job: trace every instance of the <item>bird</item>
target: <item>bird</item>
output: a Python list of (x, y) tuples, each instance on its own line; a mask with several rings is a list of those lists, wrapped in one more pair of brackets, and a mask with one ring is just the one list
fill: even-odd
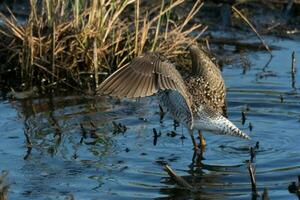
[[(188, 129), (195, 151), (199, 148), (194, 136), (194, 131), (198, 131), (202, 138), (202, 131), (207, 131), (215, 134), (237, 136), (246, 139), (250, 139), (249, 135), (243, 132), (228, 119), (226, 117), (226, 103), (225, 98), (226, 94), (226, 90), (223, 77), (219, 69), (204, 51), (200, 48), (198, 44), (193, 44), (188, 47), (192, 63), (190, 73), (184, 78), (171, 62), (163, 55), (157, 52), (148, 52), (134, 58), (129, 64), (118, 69), (104, 80), (99, 86), (97, 90), (97, 94), (102, 95), (108, 95), (119, 99), (126, 98), (139, 98), (156, 95), (158, 96), (159, 102), (166, 111), (170, 113), (173, 119), (183, 124)], [(205, 142), (201, 141), (201, 144), (205, 146)]]

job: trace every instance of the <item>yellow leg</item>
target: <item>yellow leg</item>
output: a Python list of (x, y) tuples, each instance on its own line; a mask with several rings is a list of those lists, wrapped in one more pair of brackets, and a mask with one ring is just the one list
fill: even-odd
[(206, 145), (206, 141), (201, 131), (198, 131), (199, 138), (201, 146), (201, 150), (203, 150), (204, 152)]
[(189, 130), (189, 133), (191, 137), (194, 147), (194, 150), (197, 151), (198, 149), (198, 145), (194, 137), (193, 132), (192, 130)]

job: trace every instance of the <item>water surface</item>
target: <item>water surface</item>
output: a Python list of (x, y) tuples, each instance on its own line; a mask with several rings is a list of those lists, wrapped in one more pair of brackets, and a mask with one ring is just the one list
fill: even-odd
[[(0, 170), (9, 170), (9, 199), (64, 199), (72, 195), (77, 199), (252, 199), (250, 180), (246, 163), (250, 159), (249, 148), (259, 142), (259, 147), (253, 164), (256, 168), (256, 175), (259, 193), (265, 187), (269, 188), (270, 199), (298, 199), (286, 189), (291, 182), (296, 180), (300, 172), (300, 96), (299, 92), (300, 82), (300, 73), (296, 74), (293, 85), (290, 71), (292, 50), (300, 58), (300, 43), (288, 40), (269, 39), (269, 42), (282, 48), (273, 52), (274, 57), (268, 64), (269, 54), (261, 52), (243, 52), (249, 63), (247, 68), (239, 55), (233, 63), (223, 66), (223, 74), (228, 90), (228, 104), (229, 118), (240, 128), (252, 137), (251, 142), (236, 138), (205, 134), (207, 145), (203, 160), (195, 167), (191, 167), (193, 153), (192, 144), (186, 129), (180, 126), (174, 130), (173, 120), (167, 116), (161, 121), (156, 97), (145, 98), (136, 101), (126, 100), (119, 102), (107, 97), (84, 97), (76, 95), (37, 98), (24, 100), (0, 100)], [(196, 188), (198, 192), (192, 193), (175, 185), (163, 169), (163, 164), (168, 164), (180, 175)], [(162, 133), (154, 146), (153, 128)], [(126, 131), (117, 130), (113, 122), (127, 127)], [(243, 110), (246, 114), (246, 121), (242, 125), (241, 114)], [(24, 136), (27, 135), (32, 146), (31, 152)], [(253, 127), (252, 131), (249, 130), (249, 122)]]

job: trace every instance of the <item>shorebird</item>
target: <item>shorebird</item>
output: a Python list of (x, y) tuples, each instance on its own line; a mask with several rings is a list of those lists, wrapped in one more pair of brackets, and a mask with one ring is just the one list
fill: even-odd
[[(189, 48), (192, 64), (191, 71), (189, 75), (184, 79), (176, 69), (174, 65), (163, 56), (155, 52), (146, 53), (133, 59), (129, 65), (120, 68), (103, 81), (100, 85), (98, 90), (98, 94), (107, 95), (118, 98), (137, 98), (155, 95), (159, 96), (159, 102), (173, 117), (177, 121), (184, 124), (188, 128), (195, 150), (199, 149), (193, 133), (196, 129), (200, 134), (202, 130), (218, 134), (237, 136), (247, 139), (251, 139), (248, 135), (244, 133), (225, 117), (226, 109), (225, 97), (226, 93), (224, 82), (220, 71), (218, 68), (198, 45), (191, 45)], [(206, 144), (201, 140), (202, 145)]]

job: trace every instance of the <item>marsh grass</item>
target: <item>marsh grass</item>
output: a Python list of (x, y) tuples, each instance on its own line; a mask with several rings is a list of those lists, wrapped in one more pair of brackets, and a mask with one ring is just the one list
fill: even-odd
[[(26, 23), (20, 23), (10, 11), (11, 15), (9, 16), (0, 13), (3, 24), (0, 28), (1, 49), (0, 55), (6, 62), (3, 66), (14, 69), (16, 80), (27, 89), (37, 85), (44, 89), (52, 89), (58, 86), (69, 87), (78, 90), (86, 88), (96, 88), (103, 78), (118, 68), (128, 64), (132, 58), (148, 51), (158, 51), (173, 59), (185, 53), (185, 48), (192, 43), (202, 34), (205, 29), (201, 24), (190, 25), (190, 21), (203, 5), (200, 0), (196, 1), (193, 7), (183, 20), (175, 21), (170, 15), (176, 7), (182, 4), (184, 0), (161, 1), (161, 5), (154, 6), (150, 8), (145, 6), (138, 0), (91, 0), (87, 1), (77, 0), (72, 1), (66, 0), (48, 0), (42, 1), (30, 0), (30, 12)], [(198, 34), (191, 38), (190, 33), (198, 29)]]

